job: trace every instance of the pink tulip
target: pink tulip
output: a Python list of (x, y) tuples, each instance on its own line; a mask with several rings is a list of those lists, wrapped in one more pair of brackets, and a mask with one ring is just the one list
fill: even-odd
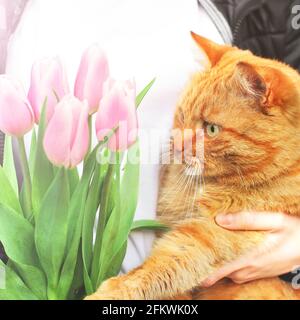
[(109, 68), (107, 59), (105, 54), (102, 50), (98, 45), (91, 45), (83, 54), (77, 75), (75, 83), (74, 91), (74, 95), (81, 100), (87, 99), (89, 106), (89, 113), (92, 114), (97, 111), (99, 103), (102, 97), (103, 89), (103, 85), (108, 77), (109, 73)]
[(84, 158), (88, 150), (89, 144), (88, 108), (87, 102), (82, 102), (71, 95), (66, 95), (59, 103), (55, 109), (54, 113), (48, 124), (45, 134), (44, 141), (44, 149), (47, 156), (52, 163), (58, 166), (63, 166), (67, 168), (72, 168), (79, 164)]
[(34, 124), (34, 117), (32, 109), (23, 89), (21, 85), (17, 82), (5, 75), (0, 75), (0, 130), (9, 135), (20, 137), (26, 133), (31, 130)]
[(135, 101), (135, 85), (133, 81), (115, 81), (110, 79), (105, 83), (104, 90), (104, 96), (100, 102), (99, 109), (96, 116), (96, 132), (98, 140), (102, 141), (113, 128), (119, 127), (115, 134), (113, 134), (108, 143), (108, 147), (113, 151), (126, 149), (136, 141), (137, 137), (137, 129), (138, 125)]
[(59, 58), (47, 58), (35, 62), (32, 67), (31, 78), (31, 85), (28, 94), (28, 98), (33, 108), (36, 123), (38, 123), (40, 118), (41, 109), (47, 96), (47, 114), (46, 117), (48, 122), (53, 114), (54, 109), (58, 102), (58, 98), (61, 99), (67, 94), (69, 93), (69, 87), (65, 70)]

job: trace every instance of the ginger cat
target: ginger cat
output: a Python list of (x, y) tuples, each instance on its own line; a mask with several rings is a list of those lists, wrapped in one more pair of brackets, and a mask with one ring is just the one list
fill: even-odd
[[(86, 299), (284, 299), (300, 299), (300, 293), (278, 278), (266, 279), (240, 285), (235, 284), (228, 280), (222, 281), (209, 289), (200, 289), (199, 284), (217, 269), (244, 254), (264, 239), (264, 233), (253, 231), (228, 231), (215, 224), (214, 217), (219, 213), (235, 213), (243, 210), (284, 212), (293, 215), (300, 215), (300, 75), (290, 67), (280, 62), (254, 56), (251, 52), (228, 46), (216, 44), (202, 37), (192, 33), (194, 39), (207, 58), (207, 70), (194, 75), (178, 105), (173, 127), (182, 130), (189, 128), (193, 129), (193, 142), (198, 128), (204, 130), (204, 169), (199, 169), (199, 162), (195, 155), (195, 146), (192, 146), (189, 158), (179, 165), (173, 164), (167, 165), (162, 175), (160, 197), (158, 207), (158, 215), (161, 220), (170, 224), (171, 230), (158, 239), (149, 258), (140, 266), (127, 274), (106, 280), (95, 294)], [(178, 177), (186, 181), (186, 167), (195, 171), (200, 170), (205, 184), (200, 192), (199, 176), (189, 176), (190, 185), (188, 193), (176, 183)], [(182, 150), (182, 145), (175, 144), (173, 152)]]

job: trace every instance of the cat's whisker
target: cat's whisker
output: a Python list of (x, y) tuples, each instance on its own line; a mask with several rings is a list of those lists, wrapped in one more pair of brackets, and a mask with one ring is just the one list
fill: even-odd
[(202, 177), (201, 170), (201, 165), (199, 165), (197, 169), (197, 175), (195, 180), (194, 191), (194, 195), (193, 200), (191, 206), (191, 217), (192, 217), (195, 210), (194, 206), (195, 204), (196, 198), (198, 194), (199, 181), (201, 181), (201, 175)]
[[(173, 179), (174, 181), (177, 176), (176, 182), (175, 180), (173, 184), (172, 183), (173, 187), (164, 194), (160, 199), (160, 203), (163, 203), (167, 198), (173, 194), (178, 194), (179, 190), (185, 185), (187, 177), (183, 174), (185, 167), (183, 167), (176, 175)], [(164, 215), (168, 208), (173, 205), (173, 202), (169, 201), (165, 201), (168, 203), (163, 207), (161, 214), (162, 217)]]
[(201, 178), (201, 165), (199, 164), (197, 164), (195, 168), (196, 173), (195, 176), (193, 180), (193, 185), (192, 187), (194, 192), (193, 193), (192, 201), (190, 201), (190, 204), (188, 210), (189, 217), (192, 218), (193, 214), (195, 209), (194, 206), (196, 199), (198, 191), (198, 185)]
[(203, 194), (205, 189), (205, 180), (203, 174), (201, 174), (201, 181), (200, 182), (201, 188), (200, 192), (201, 190), (201, 194)]
[[(191, 175), (186, 175), (187, 177), (187, 183), (183, 191), (184, 194), (189, 185), (189, 183), (191, 179)], [(185, 173), (187, 168), (187, 166), (185, 169)]]
[(196, 188), (198, 176), (195, 176), (194, 178), (193, 176), (192, 185), (190, 200), (190, 203), (188, 208), (189, 216), (191, 217), (193, 213), (194, 208), (193, 208), (196, 195), (196, 189), (198, 188)]
[(189, 206), (190, 194), (192, 190), (192, 187), (193, 175), (189, 175), (188, 178), (186, 189), (187, 193), (185, 197), (184, 206), (185, 213), (188, 214), (187, 209), (188, 211)]
[(174, 187), (176, 184), (177, 183), (178, 183), (181, 178), (185, 178), (185, 177), (184, 173), (183, 175), (185, 168), (184, 166), (177, 174), (172, 177), (172, 178), (174, 182)]
[[(176, 187), (176, 190), (174, 190), (175, 194), (178, 194), (179, 190), (180, 192), (180, 193), (185, 195), (185, 199), (184, 204), (182, 208), (184, 210), (186, 207), (186, 203), (188, 199), (189, 189), (190, 184), (192, 177), (185, 174), (182, 172), (186, 170), (187, 166), (184, 166), (182, 170), (181, 169), (182, 179), (178, 179), (182, 181), (182, 183)], [(167, 207), (168, 209), (171, 205), (173, 209), (173, 210), (180, 209), (179, 207), (180, 205), (178, 202), (176, 207), (176, 203), (175, 201), (175, 206), (174, 208), (174, 203), (171, 203), (171, 201)]]
[(160, 164), (165, 165), (171, 164), (171, 161), (173, 157), (173, 154), (170, 152), (165, 152), (161, 154), (160, 157)]
[[(174, 201), (165, 201), (167, 202), (162, 209), (161, 214), (160, 214), (162, 217), (168, 214), (170, 209), (173, 211), (177, 211), (175, 210), (180, 209), (180, 203), (177, 201), (176, 196), (181, 188), (181, 186), (179, 186), (177, 191), (173, 193), (170, 193), (169, 195), (172, 200), (176, 200)], [(181, 184), (184, 185), (184, 183)]]
[(195, 190), (195, 178), (192, 178), (190, 185), (191, 184), (188, 200), (187, 198), (188, 201), (187, 206), (187, 211), (186, 213), (188, 217), (191, 217), (191, 209), (192, 199), (194, 198)]

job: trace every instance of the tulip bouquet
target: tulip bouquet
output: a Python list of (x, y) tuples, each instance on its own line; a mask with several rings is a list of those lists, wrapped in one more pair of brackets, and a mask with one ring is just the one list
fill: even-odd
[[(76, 78), (73, 96), (70, 92), (65, 70), (58, 58), (39, 61), (33, 65), (30, 88), (27, 97), (19, 83), (5, 75), (0, 75), (0, 130), (6, 134), (3, 166), (0, 166), (0, 238), (8, 258), (6, 262), (0, 261), (0, 275), (4, 273), (4, 284), (0, 289), (0, 299), (79, 299), (94, 292), (105, 279), (118, 274), (125, 255), (128, 236), (131, 230), (144, 227), (157, 228), (162, 227), (153, 221), (134, 221), (134, 213), (137, 205), (139, 172), (139, 148), (137, 136), (137, 118), (136, 109), (152, 85), (152, 80), (137, 97), (133, 81), (115, 81), (110, 78), (107, 59), (102, 50), (95, 44), (84, 52)], [(22, 179), (18, 178), (12, 147), (17, 141), (22, 174)], [(31, 148), (25, 147), (24, 136), (31, 131)], [(97, 143), (93, 145), (92, 137), (93, 127), (95, 127)]]

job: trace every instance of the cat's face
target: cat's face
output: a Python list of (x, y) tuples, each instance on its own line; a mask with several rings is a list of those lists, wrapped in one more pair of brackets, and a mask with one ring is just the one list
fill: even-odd
[[(191, 165), (191, 159), (200, 158), (196, 153), (196, 146), (201, 144), (204, 151), (204, 177), (225, 183), (232, 184), (238, 183), (247, 186), (261, 183), (282, 174), (289, 168), (297, 164), (300, 153), (299, 135), (300, 121), (300, 78), (297, 72), (284, 64), (274, 61), (257, 57), (249, 52), (225, 46), (221, 46), (194, 34), (194, 38), (207, 57), (207, 69), (203, 72), (196, 74), (191, 81), (178, 105), (173, 127), (182, 130), (193, 129), (192, 146), (187, 161)], [(184, 149), (183, 144), (175, 146), (176, 151)], [(202, 137), (197, 140), (197, 132), (204, 132)]]

